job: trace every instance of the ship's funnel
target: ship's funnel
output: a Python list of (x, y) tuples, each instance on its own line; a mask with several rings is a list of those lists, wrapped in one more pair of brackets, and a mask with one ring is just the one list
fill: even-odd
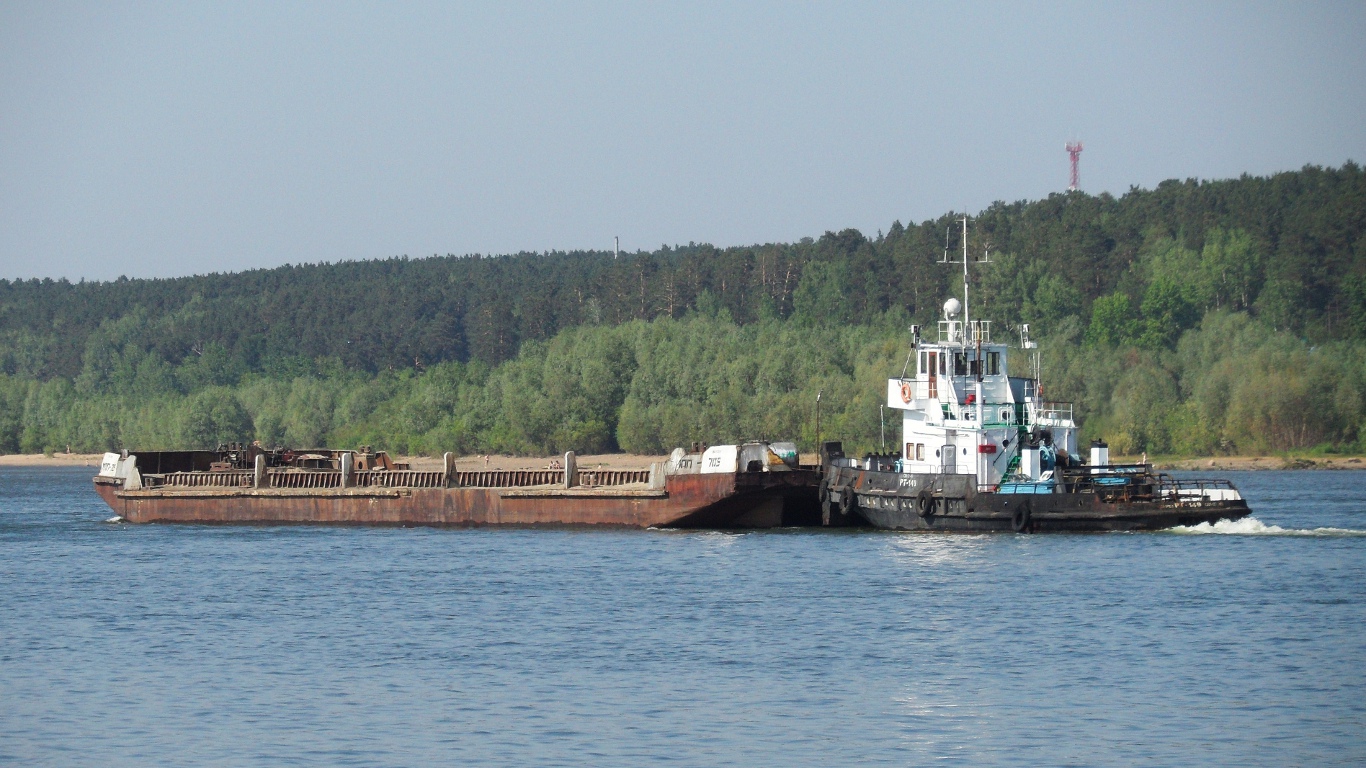
[(1038, 446), (1025, 446), (1021, 452), (1020, 473), (1031, 481), (1038, 481), (1042, 473), (1040, 449)]
[(1094, 440), (1091, 445), (1090, 452), (1090, 465), (1093, 467), (1109, 466), (1109, 461), (1108, 444), (1101, 440)]

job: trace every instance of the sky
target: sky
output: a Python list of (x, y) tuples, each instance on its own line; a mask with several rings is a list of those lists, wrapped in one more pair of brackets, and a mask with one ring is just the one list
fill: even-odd
[(591, 249), (635, 251), (699, 241), (724, 246), (792, 241), (854, 226), (871, 236), (891, 225), (1063, 191), (1068, 181), (1067, 140), (1082, 140), (1081, 189), (1117, 194), (1172, 178), (1223, 178), (1366, 160), (1366, 3), (533, 3), (81, 3), (0, 1), (0, 278), (117, 279), (236, 271), (294, 263), (475, 253)]

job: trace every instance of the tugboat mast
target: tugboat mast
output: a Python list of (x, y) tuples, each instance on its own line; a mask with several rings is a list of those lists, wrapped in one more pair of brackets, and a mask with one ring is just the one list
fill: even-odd
[(960, 335), (962, 347), (966, 349), (968, 345), (968, 331), (970, 327), (969, 292), (968, 258), (967, 217), (965, 213), (961, 219), (962, 229), (962, 253), (964, 298), (963, 305), (964, 320)]

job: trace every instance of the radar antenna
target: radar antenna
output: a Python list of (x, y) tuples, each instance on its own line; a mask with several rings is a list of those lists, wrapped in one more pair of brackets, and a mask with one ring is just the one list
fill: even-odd
[[(946, 243), (943, 258), (940, 263), (949, 264), (956, 264), (961, 263), (963, 267), (963, 301), (962, 305), (963, 319), (962, 331), (960, 335), (960, 344), (966, 348), (968, 344), (967, 332), (971, 325), (968, 301), (969, 297), (968, 250), (968, 239), (967, 228), (968, 218), (965, 213), (960, 219), (961, 230), (962, 252), (961, 259), (949, 259), (949, 227), (946, 226)], [(979, 259), (977, 263), (989, 263), (989, 258)]]

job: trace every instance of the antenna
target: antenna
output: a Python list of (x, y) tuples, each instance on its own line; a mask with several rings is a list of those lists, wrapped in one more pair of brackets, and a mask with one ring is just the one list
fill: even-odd
[[(1041, 376), (1041, 360), (1039, 347), (1038, 343), (1030, 338), (1030, 331), (1029, 324), (1022, 324), (1020, 333), (1021, 341), (1021, 350), (1025, 351), (1029, 358), (1031, 365), (1033, 376), (1036, 383), (1036, 389)], [(1029, 354), (1029, 350), (1033, 350), (1032, 354)]]
[(614, 260), (619, 258), (619, 236), (614, 236)]
[(1078, 140), (1068, 142), (1065, 148), (1070, 157), (1070, 163), (1071, 173), (1070, 178), (1069, 191), (1077, 191), (1079, 188), (1079, 157), (1084, 147), (1082, 141)]
[(910, 325), (910, 331), (912, 338), (912, 343), (905, 362), (901, 376), (902, 379), (906, 378), (907, 373), (909, 369), (909, 364), (912, 360), (920, 343), (920, 325)]
[[(940, 263), (951, 264), (963, 264), (963, 300), (961, 310), (963, 314), (963, 322), (960, 343), (965, 346), (969, 343), (967, 337), (971, 324), (969, 309), (969, 279), (968, 268), (969, 264), (968, 245), (968, 215), (964, 214), (960, 217), (962, 249), (961, 259), (950, 259), (948, 255), (949, 249), (949, 236), (950, 228), (946, 226), (946, 242), (944, 256)], [(983, 258), (972, 263), (989, 263), (989, 254)], [(954, 315), (959, 310), (955, 306)], [(944, 307), (948, 310), (948, 303)], [(955, 304), (956, 300), (951, 299)]]
[(962, 226), (962, 238), (963, 254), (962, 258), (964, 295), (963, 308), (964, 317), (963, 330), (963, 344), (967, 346), (967, 331), (971, 326), (970, 320), (968, 288), (969, 284), (968, 265), (968, 258), (967, 217), (965, 213), (961, 220)]

